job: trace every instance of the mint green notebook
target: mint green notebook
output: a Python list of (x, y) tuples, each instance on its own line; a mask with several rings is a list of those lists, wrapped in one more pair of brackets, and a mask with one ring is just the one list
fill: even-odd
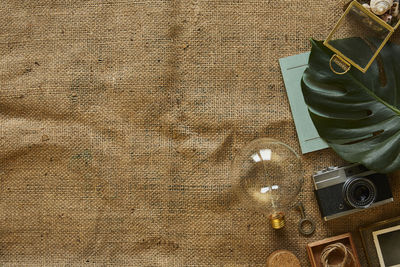
[(301, 79), (304, 71), (308, 65), (309, 52), (301, 54), (279, 59), (280, 64), (283, 77), (295, 125), (301, 149), (303, 154), (327, 148), (328, 144), (320, 137), (309, 115), (308, 109), (304, 100), (301, 88)]

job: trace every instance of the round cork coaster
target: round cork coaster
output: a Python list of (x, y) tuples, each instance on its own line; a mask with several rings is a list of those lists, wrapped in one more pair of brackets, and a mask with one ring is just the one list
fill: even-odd
[(277, 250), (272, 253), (267, 259), (266, 267), (301, 267), (299, 259), (292, 253), (290, 251), (284, 250)]

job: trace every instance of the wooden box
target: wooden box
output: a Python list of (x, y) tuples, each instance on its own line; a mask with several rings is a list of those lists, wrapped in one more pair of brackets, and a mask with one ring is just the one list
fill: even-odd
[[(327, 245), (339, 242), (345, 245), (350, 248), (354, 256), (356, 262), (354, 266), (357, 267), (361, 267), (358, 257), (357, 253), (352, 237), (350, 233), (345, 233), (347, 234), (344, 234), (328, 238), (307, 244), (307, 251), (311, 264), (311, 266), (316, 267), (323, 267), (321, 262), (320, 261), (320, 257), (323, 250)], [(342, 258), (338, 258), (338, 262), (330, 262), (331, 264), (335, 264), (339, 263)]]

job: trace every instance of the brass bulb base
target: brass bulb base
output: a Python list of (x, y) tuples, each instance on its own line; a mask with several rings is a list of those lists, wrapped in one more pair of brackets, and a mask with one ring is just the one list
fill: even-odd
[(278, 212), (280, 213), (276, 213), (269, 216), (271, 217), (269, 217), (272, 228), (277, 230), (283, 228), (285, 225), (285, 217), (283, 213), (282, 212)]

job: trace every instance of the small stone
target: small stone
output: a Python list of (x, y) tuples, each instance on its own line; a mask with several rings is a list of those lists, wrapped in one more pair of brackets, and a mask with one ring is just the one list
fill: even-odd
[(365, 3), (362, 5), (365, 9), (370, 10), (371, 10), (371, 8), (369, 4)]

